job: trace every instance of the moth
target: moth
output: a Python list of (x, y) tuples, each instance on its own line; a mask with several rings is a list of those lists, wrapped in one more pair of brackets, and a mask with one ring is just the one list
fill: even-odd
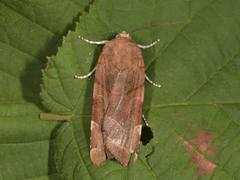
[(145, 75), (145, 69), (142, 54), (140, 48), (148, 48), (153, 46), (160, 41), (159, 39), (151, 44), (146, 46), (136, 44), (124, 30), (123, 32), (117, 35), (116, 38), (110, 41), (90, 41), (79, 36), (83, 40), (91, 44), (105, 44), (99, 57), (97, 65), (88, 75), (82, 76), (75, 76), (75, 78), (82, 79), (89, 77), (95, 72), (93, 96), (90, 147), (90, 158), (94, 165), (98, 165), (106, 161), (106, 156), (109, 160), (114, 158), (120, 162), (123, 166), (127, 166), (132, 153), (134, 153), (134, 163), (136, 162), (138, 157), (139, 147), (142, 125), (142, 115), (144, 95), (145, 78), (152, 84), (158, 87), (162, 87), (154, 83)]

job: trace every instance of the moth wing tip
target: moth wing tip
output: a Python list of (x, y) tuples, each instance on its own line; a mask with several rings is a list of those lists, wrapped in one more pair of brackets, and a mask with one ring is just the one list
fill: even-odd
[(98, 148), (94, 148), (90, 150), (90, 158), (93, 163), (93, 164), (97, 165), (97, 166), (106, 161), (106, 156), (104, 151), (98, 149)]

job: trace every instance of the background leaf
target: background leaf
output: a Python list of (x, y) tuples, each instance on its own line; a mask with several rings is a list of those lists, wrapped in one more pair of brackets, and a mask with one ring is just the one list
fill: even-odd
[[(67, 179), (193, 179), (201, 178), (208, 179), (236, 179), (239, 175), (238, 155), (239, 147), (239, 91), (239, 33), (234, 30), (239, 29), (239, 14), (237, 7), (238, 1), (203, 1), (199, 2), (185, 1), (122, 1), (116, 1), (98, 0), (91, 6), (89, 14), (84, 14), (81, 18), (75, 32), (70, 32), (64, 42), (65, 46), (59, 49), (57, 56), (50, 59), (50, 66), (44, 73), (44, 84), (42, 94), (46, 105), (53, 113), (73, 115), (72, 121), (64, 124), (58, 132), (57, 141), (57, 153), (56, 157), (59, 170)], [(131, 35), (132, 39), (138, 44), (148, 44), (160, 38), (161, 42), (152, 48), (146, 50), (142, 50), (146, 68), (146, 73), (153, 81), (162, 85), (161, 89), (154, 87), (146, 82), (146, 87), (144, 107), (144, 112), (146, 116), (154, 134), (154, 138), (146, 147), (140, 146), (140, 157), (135, 165), (130, 161), (129, 166), (126, 168), (114, 160), (109, 160), (98, 167), (93, 165), (89, 158), (89, 143), (93, 80), (93, 76), (87, 80), (77, 80), (72, 77), (76, 75), (86, 75), (94, 68), (101, 50), (101, 46), (90, 45), (84, 42), (80, 42), (69, 45), (69, 43), (75, 42), (78, 35), (85, 37), (104, 32), (111, 31), (120, 32), (124, 30), (129, 32), (137, 28), (153, 24), (176, 22), (184, 20), (189, 20), (184, 23), (172, 25), (155, 27), (140, 30)], [(200, 146), (192, 140), (201, 132), (206, 132), (208, 137), (212, 137), (209, 145), (205, 143), (206, 150), (202, 151)], [(215, 168), (210, 173), (201, 168), (200, 164), (194, 163), (194, 155), (197, 151), (207, 163), (205, 167), (210, 166)], [(92, 40), (113, 39), (113, 35), (93, 37)], [(184, 143), (190, 144), (186, 148)], [(188, 152), (189, 147), (194, 149)], [(202, 137), (203, 142), (208, 141)], [(140, 172), (144, 172), (144, 177)], [(235, 167), (231, 167), (233, 163)]]
[[(195, 179), (236, 179), (240, 177), (239, 164), (239, 118), (240, 114), (239, 97), (240, 76), (239, 63), (239, 4), (238, 0), (228, 1), (214, 0), (190, 1), (181, 0), (163, 1), (119, 1), (97, 0), (90, 8), (90, 12), (82, 15), (82, 11), (88, 9), (88, 2), (60, 1), (1, 1), (0, 11), (1, 17), (1, 47), (1, 79), (1, 97), (0, 164), (1, 174), (0, 179), (59, 179), (53, 161), (53, 154), (55, 150), (58, 171), (67, 179)], [(190, 20), (182, 24), (154, 27), (138, 31), (130, 36), (137, 44), (148, 44), (160, 37), (161, 42), (152, 48), (143, 51), (146, 73), (152, 81), (162, 85), (161, 89), (154, 87), (146, 82), (144, 113), (154, 134), (154, 139), (146, 146), (140, 145), (140, 152), (138, 160), (135, 165), (132, 158), (127, 169), (112, 159), (99, 166), (94, 166), (89, 159), (89, 140), (92, 98), (93, 76), (87, 80), (78, 80), (73, 78), (74, 75), (84, 75), (91, 71), (95, 66), (102, 47), (80, 42), (59, 48), (58, 55), (50, 58), (50, 65), (44, 72), (42, 94), (46, 107), (54, 113), (73, 116), (72, 120), (63, 124), (57, 132), (56, 150), (52, 146), (60, 123), (39, 120), (39, 114), (46, 111), (42, 105), (39, 95), (42, 75), (39, 70), (46, 67), (46, 56), (54, 55), (57, 51), (56, 47), (61, 44), (61, 37), (67, 33), (68, 29), (75, 30), (74, 24), (81, 15), (80, 22), (76, 28), (76, 33), (71, 31), (64, 40), (63, 45), (77, 41), (77, 35), (88, 36), (107, 31), (130, 31), (143, 26), (154, 24), (176, 22), (184, 20)], [(191, 162), (194, 150), (198, 152), (216, 166), (215, 172), (200, 177), (196, 175), (199, 165)], [(200, 151), (198, 146), (190, 141), (199, 134), (200, 130), (206, 130), (213, 138), (208, 148), (214, 148), (214, 155), (209, 155), (205, 152)], [(93, 37), (92, 40), (113, 39), (113, 35)], [(187, 152), (183, 140), (193, 146), (193, 151)]]
[(46, 68), (46, 56), (51, 56), (57, 53), (57, 46), (61, 46), (62, 37), (70, 29), (74, 29), (75, 24), (84, 9), (88, 9), (89, 1), (56, 1), (52, 0), (34, 1), (26, 0), (15, 1), (1, 0), (0, 5), (0, 69), (0, 129), (0, 179), (61, 179), (55, 167), (54, 158), (55, 149), (53, 145), (56, 135), (56, 130), (62, 125), (58, 122), (41, 121), (39, 117), (40, 113), (47, 111), (43, 106), (40, 96), (40, 84), (42, 84), (42, 76), (41, 69)]

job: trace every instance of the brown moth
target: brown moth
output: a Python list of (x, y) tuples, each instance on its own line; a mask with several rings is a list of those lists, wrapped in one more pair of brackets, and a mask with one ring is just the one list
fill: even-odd
[(95, 76), (93, 95), (92, 115), (91, 126), (90, 158), (93, 163), (94, 164), (98, 165), (106, 161), (106, 155), (108, 159), (116, 158), (123, 166), (127, 166), (130, 159), (131, 154), (135, 152), (134, 163), (135, 163), (138, 157), (139, 146), (142, 126), (142, 114), (144, 95), (145, 78), (152, 84), (158, 87), (162, 87), (154, 83), (145, 75), (145, 69), (142, 54), (140, 48), (147, 48), (151, 47), (161, 40), (158, 40), (148, 46), (138, 45), (132, 41), (129, 35), (124, 31), (117, 35), (116, 38), (110, 41), (102, 41), (98, 42), (90, 41), (81, 37), (81, 39), (91, 44), (105, 44), (98, 60), (97, 66), (87, 76), (75, 76), (75, 78), (82, 79), (91, 76), (96, 69)]

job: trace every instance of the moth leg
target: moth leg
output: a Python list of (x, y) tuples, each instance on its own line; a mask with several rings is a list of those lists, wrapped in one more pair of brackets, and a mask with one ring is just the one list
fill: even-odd
[(79, 76), (75, 75), (75, 78), (79, 79), (83, 79), (87, 78), (92, 75), (95, 71), (97, 66), (88, 74), (83, 76)]
[(100, 41), (91, 41), (80, 36), (77, 37), (79, 38), (86, 42), (90, 44), (97, 44), (97, 45), (101, 44), (105, 44), (110, 41), (106, 40)]
[(147, 127), (148, 126), (150, 125), (148, 124), (146, 119), (144, 115), (142, 113), (142, 117)]
[(157, 39), (157, 40), (149, 45), (143, 45), (137, 44), (140, 48), (144, 49), (149, 48), (153, 46), (159, 42), (160, 42), (160, 39)]
[(148, 82), (153, 85), (160, 88), (162, 86), (160, 85), (159, 85), (150, 80), (146, 74), (145, 73), (145, 77)]

